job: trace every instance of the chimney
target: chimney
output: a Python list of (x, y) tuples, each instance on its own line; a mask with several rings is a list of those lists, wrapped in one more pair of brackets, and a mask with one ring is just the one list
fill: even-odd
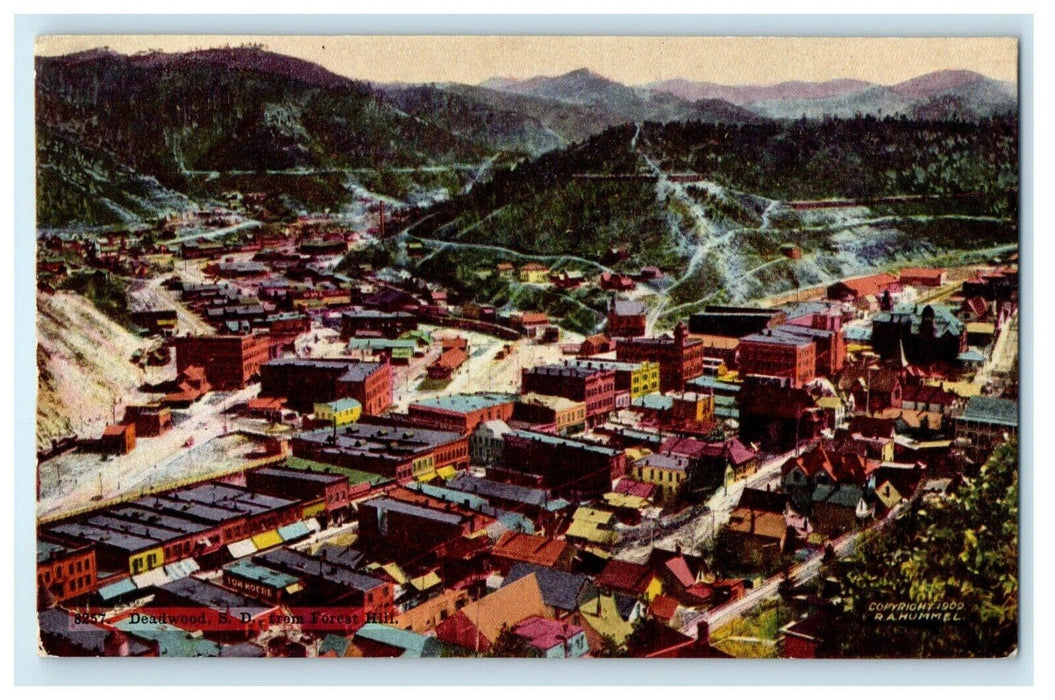
[(697, 627), (696, 646), (709, 646), (710, 638), (710, 634), (709, 623), (705, 621), (697, 622)]

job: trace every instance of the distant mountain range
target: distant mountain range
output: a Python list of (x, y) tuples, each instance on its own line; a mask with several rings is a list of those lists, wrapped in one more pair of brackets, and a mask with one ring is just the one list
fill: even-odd
[(575, 104), (601, 104), (626, 117), (670, 121), (682, 114), (662, 96), (676, 97), (684, 103), (698, 104), (706, 100), (714, 110), (725, 104), (725, 112), (744, 121), (760, 117), (777, 119), (833, 116), (846, 117), (858, 114), (881, 116), (905, 116), (933, 119), (957, 118), (971, 120), (1015, 111), (1017, 107), (1017, 89), (1014, 83), (994, 80), (973, 71), (949, 70), (930, 73), (890, 86), (849, 79), (814, 82), (792, 81), (769, 85), (724, 85), (677, 78), (630, 88), (583, 69), (553, 77), (538, 76), (523, 80), (492, 78), (481, 83), (482, 87), (519, 94), (540, 96)]
[(250, 46), (170, 54), (157, 52), (127, 56), (103, 49), (36, 60), (36, 113), (40, 226), (131, 222), (148, 219), (208, 195), (197, 189), (208, 172), (328, 171), (474, 164), (503, 152), (514, 159), (566, 148), (617, 126), (636, 122), (762, 124), (774, 119), (865, 114), (900, 115), (923, 119), (974, 119), (1017, 109), (1015, 87), (968, 71), (943, 71), (887, 87), (847, 79), (818, 83), (792, 82), (769, 86), (725, 86), (678, 79), (642, 86), (627, 86), (582, 68), (559, 76), (515, 80), (496, 78), (480, 84), (373, 84), (344, 77), (309, 62)]

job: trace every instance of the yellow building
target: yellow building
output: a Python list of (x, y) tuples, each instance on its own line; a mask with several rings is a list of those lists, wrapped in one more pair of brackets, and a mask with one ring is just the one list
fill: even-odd
[(635, 462), (631, 469), (632, 478), (638, 481), (658, 486), (664, 500), (668, 500), (674, 496), (683, 483), (687, 481), (690, 461), (687, 457), (665, 453), (654, 453), (646, 456)]
[(519, 267), (519, 278), (521, 282), (535, 284), (543, 284), (549, 281), (549, 268), (538, 263), (532, 262)]
[(327, 403), (315, 403), (314, 408), (315, 418), (332, 426), (335, 420), (338, 427), (356, 422), (362, 415), (362, 406), (360, 402), (350, 397)]
[(649, 361), (639, 362), (627, 362), (589, 358), (583, 358), (573, 361), (574, 365), (581, 367), (611, 370), (616, 373), (616, 388), (617, 392), (629, 390), (631, 400), (660, 391), (660, 367), (658, 363)]
[(639, 364), (637, 369), (631, 371), (631, 398), (637, 398), (644, 395), (660, 391), (660, 368), (658, 363), (646, 361)]
[(709, 422), (714, 419), (714, 395), (695, 392), (684, 392), (683, 394), (672, 396), (672, 419), (677, 423), (698, 423)]

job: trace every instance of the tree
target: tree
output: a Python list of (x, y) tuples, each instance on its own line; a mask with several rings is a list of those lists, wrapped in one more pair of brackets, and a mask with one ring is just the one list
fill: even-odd
[[(827, 656), (933, 658), (1006, 656), (1017, 649), (1018, 615), (1018, 492), (1017, 443), (1000, 445), (974, 478), (967, 479), (956, 494), (922, 503), (862, 543), (854, 557), (835, 566), (839, 606), (821, 652)], [(876, 607), (900, 604), (913, 607), (904, 610)], [(928, 612), (927, 619), (911, 617), (912, 611)]]

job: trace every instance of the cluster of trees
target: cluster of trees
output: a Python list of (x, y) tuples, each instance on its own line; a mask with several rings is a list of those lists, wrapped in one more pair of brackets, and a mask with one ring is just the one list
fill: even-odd
[(647, 124), (640, 137), (646, 149), (672, 170), (692, 170), (731, 187), (778, 199), (867, 198), (907, 194), (934, 194), (981, 193), (988, 213), (1007, 217), (1017, 212), (1018, 168), (1018, 128), (1014, 116), (996, 117), (976, 122), (927, 121), (866, 116), (849, 119), (806, 120), (735, 125), (695, 123)]
[[(825, 637), (824, 655), (834, 657), (903, 657), (907, 658), (1004, 657), (1016, 651), (1018, 640), (1018, 517), (1018, 451), (1016, 443), (1001, 445), (973, 477), (968, 478), (954, 496), (921, 503), (864, 542), (852, 559), (832, 564), (830, 572), (838, 584), (836, 600), (842, 603)], [(903, 622), (876, 620), (876, 606), (889, 603), (927, 606), (953, 605), (959, 619)]]

